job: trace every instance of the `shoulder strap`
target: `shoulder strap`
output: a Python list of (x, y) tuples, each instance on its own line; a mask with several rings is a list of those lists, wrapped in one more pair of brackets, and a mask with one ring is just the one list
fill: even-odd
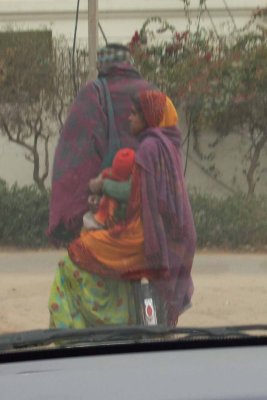
[(121, 147), (120, 139), (118, 133), (115, 122), (114, 112), (110, 93), (106, 79), (102, 77), (97, 79), (95, 83), (99, 90), (100, 94), (100, 99), (101, 103), (104, 99), (106, 106), (108, 121), (108, 152), (104, 157), (102, 162), (101, 169), (111, 166), (114, 157), (116, 153)]

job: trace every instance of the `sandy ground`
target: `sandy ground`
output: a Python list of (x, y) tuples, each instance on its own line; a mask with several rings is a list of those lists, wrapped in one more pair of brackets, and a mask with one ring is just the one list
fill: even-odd
[[(267, 323), (267, 254), (198, 253), (195, 258), (193, 270), (193, 277), (195, 288), (192, 307), (180, 317), (180, 326), (208, 326), (242, 324)], [(49, 318), (47, 305), (50, 288), (58, 261), (65, 252), (61, 251), (24, 251), (0, 250), (0, 333), (14, 332), (34, 329), (47, 328)]]

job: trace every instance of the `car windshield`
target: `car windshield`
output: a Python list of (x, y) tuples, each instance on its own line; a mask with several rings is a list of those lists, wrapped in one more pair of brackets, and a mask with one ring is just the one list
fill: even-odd
[(266, 334), (267, 280), (267, 6), (266, 0), (177, 0), (129, 1), (125, 0), (69, 1), (0, 0), (0, 341), (0, 351), (16, 347), (57, 343), (66, 338), (69, 346), (91, 341), (104, 344), (117, 340), (160, 340), (196, 336), (206, 338)]

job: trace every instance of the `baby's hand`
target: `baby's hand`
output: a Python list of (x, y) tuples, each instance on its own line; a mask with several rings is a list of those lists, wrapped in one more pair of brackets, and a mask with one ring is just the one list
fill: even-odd
[(102, 174), (101, 174), (94, 178), (89, 181), (89, 187), (90, 191), (94, 194), (100, 193), (102, 190), (103, 185), (103, 181)]
[(100, 196), (95, 194), (88, 196), (88, 200), (89, 208), (92, 213), (96, 213), (97, 212), (100, 200)]

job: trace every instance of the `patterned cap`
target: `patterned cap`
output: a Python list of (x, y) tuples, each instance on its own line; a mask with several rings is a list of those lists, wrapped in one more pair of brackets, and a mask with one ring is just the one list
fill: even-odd
[(114, 44), (110, 44), (105, 47), (100, 49), (97, 54), (97, 64), (98, 70), (101, 70), (103, 67), (107, 67), (111, 65), (111, 64), (123, 62), (132, 64), (133, 63), (133, 59), (130, 53), (128, 48), (126, 46)]

